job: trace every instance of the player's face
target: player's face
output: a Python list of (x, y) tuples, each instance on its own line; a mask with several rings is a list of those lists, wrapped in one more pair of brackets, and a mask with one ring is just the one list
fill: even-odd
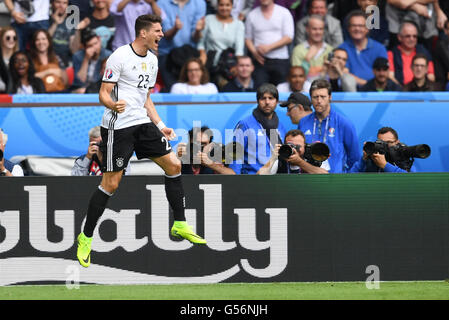
[(154, 23), (148, 30), (144, 30), (144, 36), (145, 42), (148, 48), (152, 50), (157, 51), (160, 40), (162, 39), (164, 35), (162, 29), (162, 27), (160, 23)]

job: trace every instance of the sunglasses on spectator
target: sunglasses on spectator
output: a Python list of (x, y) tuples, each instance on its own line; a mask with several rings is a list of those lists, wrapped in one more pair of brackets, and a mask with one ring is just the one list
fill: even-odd
[(16, 41), (17, 39), (17, 37), (15, 36), (7, 36), (5, 37), (6, 41), (10, 41), (11, 40)]

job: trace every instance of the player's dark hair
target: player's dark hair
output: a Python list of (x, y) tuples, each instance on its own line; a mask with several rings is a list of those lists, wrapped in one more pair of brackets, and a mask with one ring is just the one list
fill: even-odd
[(384, 134), (390, 132), (392, 133), (396, 140), (398, 140), (398, 134), (396, 130), (390, 127), (383, 127), (379, 129), (377, 133), (378, 135), (380, 134)]
[(150, 29), (153, 24), (158, 23), (162, 24), (162, 20), (161, 17), (153, 14), (145, 14), (147, 15), (142, 15), (137, 18), (135, 22), (135, 34), (136, 38), (138, 37), (141, 30), (144, 29)]

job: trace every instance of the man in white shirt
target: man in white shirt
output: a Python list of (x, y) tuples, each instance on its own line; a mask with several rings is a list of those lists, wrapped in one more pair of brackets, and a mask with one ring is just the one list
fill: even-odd
[(171, 232), (172, 236), (186, 239), (193, 243), (200, 244), (206, 244), (205, 240), (193, 232), (190, 226), (186, 224), (184, 193), (181, 177), (181, 163), (172, 150), (169, 141), (176, 136), (173, 129), (166, 127), (159, 116), (151, 99), (150, 93), (155, 84), (158, 70), (158, 61), (156, 55), (152, 52), (157, 52), (159, 43), (163, 35), (160, 17), (152, 14), (139, 16), (135, 24), (136, 38), (132, 43), (119, 47), (108, 59), (99, 94), (99, 100), (106, 107), (104, 113), (101, 126), (102, 143), (100, 147), (103, 157), (101, 165), (102, 177), (102, 183), (93, 194), (89, 203), (86, 221), (83, 230), (78, 237), (78, 245), (77, 256), (80, 263), (84, 268), (89, 266), (93, 233), (99, 219), (103, 213), (109, 199), (118, 188), (124, 171), (134, 151), (138, 159), (150, 158), (165, 171), (165, 189), (168, 202), (173, 210), (174, 222)]
[(274, 0), (261, 0), (261, 5), (250, 12), (247, 17), (245, 25), (245, 43), (254, 60), (255, 68), (254, 77), (261, 83), (271, 83), (275, 85), (285, 81), (290, 68), (288, 46), (292, 42), (294, 35), (294, 25), (293, 18), (289, 10), (274, 3)]

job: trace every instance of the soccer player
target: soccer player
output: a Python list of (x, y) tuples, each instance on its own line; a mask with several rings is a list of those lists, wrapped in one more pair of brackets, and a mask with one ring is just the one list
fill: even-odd
[(103, 143), (100, 148), (103, 154), (102, 169), (103, 174), (101, 184), (91, 197), (88, 207), (87, 217), (83, 231), (77, 238), (78, 243), (77, 256), (80, 263), (83, 267), (89, 267), (92, 238), (95, 227), (104, 210), (109, 199), (117, 189), (121, 180), (123, 172), (127, 165), (130, 158), (135, 150), (137, 158), (150, 158), (165, 171), (165, 189), (167, 198), (174, 214), (174, 223), (171, 230), (172, 236), (186, 239), (193, 243), (200, 244), (206, 244), (205, 240), (193, 232), (185, 220), (184, 193), (181, 178), (181, 162), (177, 158), (169, 143), (175, 136), (173, 129), (166, 127), (160, 118), (150, 97), (150, 91), (155, 84), (158, 70), (158, 61), (156, 55), (151, 51), (157, 51), (159, 42), (163, 36), (160, 16), (150, 15), (140, 15), (136, 20), (135, 25), (136, 39), (131, 43), (117, 48), (108, 58), (99, 94), (99, 100), (106, 108), (102, 119), (101, 134)]

